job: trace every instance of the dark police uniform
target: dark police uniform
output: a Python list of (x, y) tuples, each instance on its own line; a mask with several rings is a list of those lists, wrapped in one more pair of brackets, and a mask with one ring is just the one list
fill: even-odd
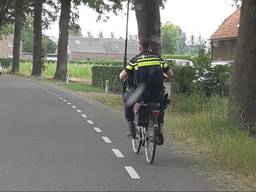
[[(164, 78), (163, 74), (169, 70), (169, 66), (159, 57), (151, 51), (145, 51), (136, 56), (131, 59), (129, 64), (126, 66), (125, 70), (129, 75), (128, 85), (131, 89), (135, 89), (143, 85), (145, 88), (139, 100), (141, 100), (145, 103), (154, 103), (161, 102), (164, 90), (164, 84), (163, 86)], [(127, 121), (133, 121), (134, 119), (133, 110), (133, 106), (125, 106), (125, 114)]]

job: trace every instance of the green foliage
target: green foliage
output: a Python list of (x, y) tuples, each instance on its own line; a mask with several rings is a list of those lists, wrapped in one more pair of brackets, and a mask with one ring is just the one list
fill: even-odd
[(75, 61), (71, 60), (70, 63), (73, 64), (77, 64), (81, 65), (79, 64), (92, 65), (97, 65), (112, 66), (123, 66), (123, 62), (119, 61), (103, 60), (95, 60), (79, 61)]
[[(23, 51), (25, 52), (32, 53), (33, 51), (33, 23), (32, 18), (28, 18), (27, 21), (24, 26), (22, 30), (21, 37), (23, 44)], [(43, 35), (43, 39), (42, 43), (43, 49), (46, 54), (50, 53), (54, 53), (56, 50), (57, 46), (55, 42), (51, 40), (49, 36), (45, 35)]]
[(0, 58), (0, 62), (2, 65), (3, 66), (6, 68), (10, 67), (12, 62), (12, 59), (8, 58)]
[(174, 82), (175, 92), (186, 94), (190, 94), (194, 92), (196, 88), (196, 84), (195, 86), (194, 81), (196, 78), (196, 70), (194, 67), (188, 66), (179, 66), (181, 67), (176, 67), (174, 70)]
[(118, 78), (118, 76), (121, 71), (123, 67), (121, 66), (102, 66), (98, 65), (100, 66), (92, 66), (92, 85), (98, 87), (105, 88), (105, 81), (108, 80), (109, 80), (109, 90), (113, 92), (121, 92), (122, 88), (122, 83)]
[(166, 23), (166, 24), (161, 27), (161, 38), (162, 52), (165, 54), (170, 54), (181, 53), (183, 52), (186, 45), (186, 36), (184, 32), (182, 31), (180, 27), (173, 24), (169, 22)]
[(165, 126), (169, 134), (173, 135), (177, 138), (195, 145), (204, 146), (204, 153), (209, 155), (209, 157), (213, 158), (222, 166), (226, 169), (228, 168), (232, 170), (250, 177), (256, 178), (256, 147), (255, 138), (250, 137), (248, 133), (243, 131), (244, 127), (240, 124), (229, 120), (227, 111), (228, 107), (228, 99), (219, 96), (215, 96), (208, 98), (198, 95), (192, 95), (188, 96), (180, 95), (173, 96), (173, 104), (170, 109), (172, 113), (165, 116)]
[(66, 85), (66, 84), (62, 86), (70, 90), (84, 92), (91, 92), (102, 93), (104, 90), (97, 87), (94, 87), (90, 85), (84, 83), (70, 82), (70, 83)]

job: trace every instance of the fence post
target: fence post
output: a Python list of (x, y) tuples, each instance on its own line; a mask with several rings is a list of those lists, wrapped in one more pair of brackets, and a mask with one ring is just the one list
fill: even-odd
[(171, 95), (171, 83), (165, 82), (164, 81), (165, 93), (169, 93), (168, 94), (169, 99)]
[(109, 90), (109, 80), (106, 80), (105, 83), (105, 96), (108, 94)]
[(69, 84), (69, 75), (67, 71), (66, 74), (66, 84)]

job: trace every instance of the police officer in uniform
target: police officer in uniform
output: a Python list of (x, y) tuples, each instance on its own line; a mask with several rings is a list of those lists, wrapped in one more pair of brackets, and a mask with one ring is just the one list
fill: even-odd
[[(145, 103), (160, 103), (163, 98), (164, 88), (163, 81), (164, 83), (164, 76), (169, 80), (173, 76), (173, 72), (165, 62), (156, 54), (151, 51), (150, 40), (140, 39), (139, 42), (139, 49), (140, 53), (131, 59), (129, 63), (123, 71), (119, 74), (119, 79), (124, 81), (124, 80), (128, 79), (128, 91), (125, 95), (124, 99), (125, 105), (125, 117), (128, 123), (129, 130), (128, 135), (130, 137), (135, 138), (136, 134), (135, 129), (134, 119), (133, 104), (139, 100)], [(127, 102), (130, 98), (130, 97), (136, 90), (141, 90), (138, 98), (132, 102)], [(163, 136), (160, 130), (158, 134), (158, 139), (157, 143), (160, 145), (163, 144)], [(163, 112), (162, 114), (162, 122), (163, 120)]]

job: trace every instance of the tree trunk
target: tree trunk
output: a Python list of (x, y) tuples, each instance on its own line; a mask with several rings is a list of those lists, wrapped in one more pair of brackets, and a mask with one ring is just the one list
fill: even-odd
[(256, 62), (256, 0), (243, 0), (242, 3), (240, 21), (239, 33), (238, 42), (238, 46), (236, 59), (232, 81), (231, 89), (230, 102), (230, 108), (231, 114), (234, 118), (239, 120), (245, 124), (248, 128), (255, 131), (256, 125)]
[(69, 25), (71, 6), (71, 0), (61, 0), (61, 14), (59, 24), (59, 35), (58, 48), (57, 67), (54, 78), (58, 80), (64, 80), (66, 79), (67, 67), (67, 49), (68, 43), (69, 29)]
[(14, 33), (13, 50), (13, 54), (12, 69), (12, 73), (17, 73), (19, 72), (19, 68), (20, 52), (21, 32), (22, 29), (23, 15), (24, 0), (16, 0), (15, 5), (15, 29)]
[(32, 76), (41, 76), (42, 68), (42, 10), (43, 0), (38, 0), (34, 1), (34, 19), (33, 26), (34, 30), (33, 34), (33, 63)]
[(160, 1), (158, 0), (135, 0), (135, 11), (137, 20), (138, 28), (138, 33), (139, 39), (142, 38), (146, 39), (151, 41), (151, 50), (160, 56), (161, 55), (160, 42), (160, 24), (161, 26), (160, 19)]

